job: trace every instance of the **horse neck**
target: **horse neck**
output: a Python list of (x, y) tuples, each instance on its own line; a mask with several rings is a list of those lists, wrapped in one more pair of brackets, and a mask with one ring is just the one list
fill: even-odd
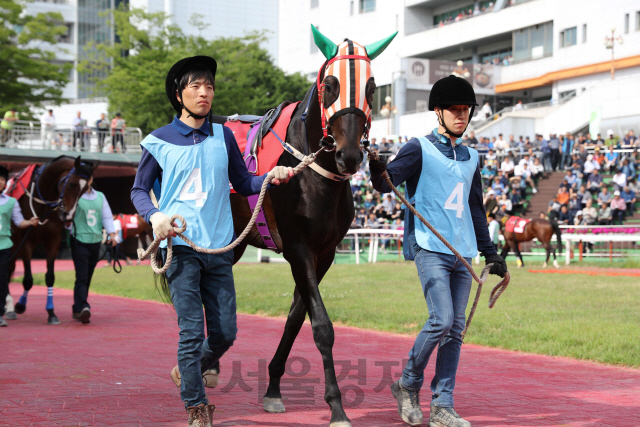
[(60, 159), (62, 160), (55, 161), (45, 166), (44, 169), (38, 178), (37, 183), (38, 189), (34, 195), (36, 197), (41, 197), (45, 200), (50, 201), (55, 201), (61, 196), (58, 188), (58, 184), (65, 174), (69, 172), (73, 167), (73, 160), (65, 159)]
[[(323, 137), (321, 114), (316, 83), (307, 92), (303, 100), (300, 102), (298, 110), (292, 119), (293, 131), (293, 135), (288, 134), (288, 142), (302, 153), (308, 154), (317, 152), (320, 148), (320, 141)], [(318, 155), (315, 163), (332, 173), (339, 174), (335, 160), (335, 153), (331, 152), (321, 151)], [(304, 123), (302, 120), (302, 115), (308, 103), (310, 105)]]

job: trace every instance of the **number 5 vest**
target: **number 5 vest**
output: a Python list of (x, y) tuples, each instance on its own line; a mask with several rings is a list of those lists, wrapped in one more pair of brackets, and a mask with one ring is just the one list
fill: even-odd
[[(477, 254), (477, 246), (475, 232), (468, 201), (474, 174), (478, 164), (478, 152), (469, 147), (470, 161), (458, 161), (447, 158), (426, 137), (419, 137), (422, 149), (422, 170), (415, 194), (415, 207), (433, 227), (465, 258), (474, 258)], [(438, 253), (453, 254), (420, 220), (415, 219), (416, 241), (421, 248)]]
[[(213, 124), (213, 134), (200, 143), (187, 146), (180, 146), (169, 143), (151, 135), (147, 136), (141, 144), (156, 160), (163, 171), (161, 193), (158, 202), (159, 210), (170, 217), (174, 214), (181, 214), (187, 222), (186, 235), (196, 244), (202, 247), (211, 249), (225, 247), (233, 238), (233, 224), (231, 211), (228, 166), (228, 158), (223, 129), (220, 124)], [(177, 236), (173, 241), (173, 245), (188, 245)], [(160, 246), (164, 248), (167, 244), (165, 239)]]

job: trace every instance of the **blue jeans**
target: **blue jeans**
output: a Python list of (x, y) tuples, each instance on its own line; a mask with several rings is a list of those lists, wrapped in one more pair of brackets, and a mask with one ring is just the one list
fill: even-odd
[[(443, 407), (454, 407), (453, 393), (462, 342), (461, 334), (465, 326), (465, 312), (471, 289), (472, 277), (462, 263), (453, 255), (432, 252), (421, 249), (415, 255), (415, 261), (429, 311), (429, 317), (423, 328), (416, 338), (414, 345), (409, 354), (409, 361), (404, 369), (401, 381), (404, 388), (418, 391), (423, 385), (425, 368), (434, 349), (438, 346), (435, 375), (431, 383), (432, 397), (432, 404)], [(471, 262), (470, 258), (466, 261)]]
[[(173, 261), (166, 274), (171, 294), (171, 298), (177, 314), (179, 328), (178, 363), (181, 376), (181, 399), (185, 404), (185, 408), (208, 402), (201, 374), (213, 366), (232, 345), (236, 338), (237, 329), (236, 322), (236, 299), (232, 268), (234, 255), (232, 251), (217, 255), (201, 254), (184, 245), (173, 245)], [(166, 259), (166, 249), (162, 250), (163, 259)], [(207, 337), (205, 341), (205, 316), (206, 318)]]

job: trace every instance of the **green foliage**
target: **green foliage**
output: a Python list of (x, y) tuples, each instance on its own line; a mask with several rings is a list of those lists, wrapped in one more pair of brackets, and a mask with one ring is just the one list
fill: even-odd
[[(165, 78), (171, 66), (182, 58), (197, 55), (207, 55), (215, 58), (218, 64), (216, 79), (216, 89), (213, 105), (214, 113), (224, 115), (239, 114), (263, 114), (265, 110), (285, 100), (297, 100), (303, 97), (310, 84), (302, 74), (287, 75), (274, 65), (268, 53), (258, 45), (265, 38), (258, 33), (239, 38), (221, 38), (214, 40), (207, 40), (199, 36), (185, 36), (178, 27), (166, 24), (167, 20), (165, 13), (147, 13), (139, 9), (128, 10), (121, 8), (114, 13), (116, 33), (118, 42), (114, 45), (101, 45), (89, 46), (88, 51), (94, 51), (93, 56), (81, 64), (81, 70), (95, 69), (104, 70), (112, 66), (107, 78), (95, 83), (107, 93), (111, 113), (121, 112), (131, 126), (140, 127), (146, 133), (169, 123), (175, 113), (165, 95)], [(192, 19), (192, 25), (203, 29), (203, 24), (196, 15)]]
[(62, 90), (68, 82), (68, 75), (72, 65), (55, 63), (56, 53), (52, 48), (57, 42), (57, 38), (67, 32), (61, 13), (42, 13), (32, 16), (24, 13), (24, 2), (12, 0), (0, 0), (0, 79), (0, 111), (4, 112), (13, 106), (21, 112), (26, 112), (29, 106), (40, 106), (47, 100), (58, 104), (62, 102)]
[[(487, 307), (490, 291), (499, 280), (493, 275), (486, 284), (466, 340), (470, 343), (528, 352), (593, 360), (608, 363), (640, 367), (640, 294), (637, 278), (576, 275), (534, 274), (510, 264), (512, 282), (492, 310)], [(427, 319), (428, 312), (414, 264), (406, 262), (356, 265), (333, 265), (324, 279), (319, 289), (333, 323), (369, 329), (399, 333), (415, 336)], [(233, 267), (239, 312), (272, 316), (286, 316), (290, 306), (294, 285), (289, 266), (285, 264), (244, 264)], [(109, 268), (97, 268), (91, 286), (91, 292), (162, 301), (155, 288), (150, 267), (124, 267), (123, 274), (117, 275)], [(74, 271), (56, 273), (56, 286), (72, 289), (74, 284)], [(44, 274), (35, 275), (36, 283), (44, 284)], [(475, 295), (474, 285), (469, 303), (469, 309)]]

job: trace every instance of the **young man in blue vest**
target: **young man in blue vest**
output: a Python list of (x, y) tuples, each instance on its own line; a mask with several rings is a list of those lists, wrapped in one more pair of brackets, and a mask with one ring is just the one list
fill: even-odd
[(26, 221), (22, 214), (21, 209), (16, 199), (9, 196), (3, 193), (8, 179), (9, 172), (4, 166), (0, 166), (0, 327), (4, 327), (8, 326), (4, 317), (5, 313), (5, 304), (8, 293), (9, 277), (9, 261), (12, 255), (11, 251), (13, 244), (11, 238), (11, 222), (19, 228), (23, 229), (32, 226), (38, 226), (39, 222), (37, 216)]
[[(413, 138), (399, 152), (396, 158), (387, 165), (382, 161), (370, 161), (371, 180), (375, 189), (385, 193), (391, 191), (381, 175), (386, 169), (395, 187), (406, 181), (408, 199), (415, 207), (453, 246), (469, 263), (479, 250), (489, 264), (494, 264), (490, 272), (503, 277), (507, 269), (506, 263), (497, 253), (489, 235), (486, 215), (483, 205), (481, 178), (477, 151), (461, 144), (461, 138), (477, 105), (473, 88), (465, 79), (449, 75), (435, 83), (430, 94), (429, 109), (436, 112), (440, 125), (425, 137)], [(469, 427), (470, 423), (459, 416), (454, 409), (453, 392), (462, 342), (461, 335), (465, 325), (465, 312), (472, 284), (472, 276), (444, 244), (406, 209), (404, 242), (405, 259), (415, 260), (429, 312), (429, 318), (418, 335), (401, 378), (392, 385), (391, 390), (398, 403), (398, 411), (403, 420), (413, 426), (421, 425), (423, 418), (418, 395), (424, 380), (424, 371), (432, 353), (438, 346), (435, 376), (431, 383), (432, 396), (429, 427)]]
[[(208, 122), (215, 86), (216, 61), (206, 55), (182, 59), (170, 69), (166, 82), (166, 93), (177, 114), (172, 123), (154, 131), (141, 142), (143, 150), (131, 197), (139, 213), (152, 225), (155, 235), (163, 239), (173, 238), (173, 260), (166, 274), (173, 304), (177, 313), (180, 336), (178, 348), (178, 365), (171, 372), (172, 379), (180, 388), (190, 427), (210, 427), (214, 405), (209, 405), (204, 387), (215, 386), (217, 373), (213, 369), (222, 355), (230, 348), (236, 338), (236, 298), (232, 271), (233, 251), (216, 255), (200, 254), (175, 235), (169, 216), (181, 214), (189, 225), (185, 234), (199, 246), (212, 249), (226, 246), (235, 238), (231, 213), (229, 182), (238, 193), (246, 196), (259, 193), (266, 175), (256, 176), (249, 174), (231, 129)], [(286, 182), (293, 173), (292, 168), (276, 167), (274, 185)], [(154, 189), (158, 206), (153, 205), (149, 194), (158, 180), (161, 188)], [(167, 245), (165, 240), (161, 246), (165, 258)], [(206, 378), (213, 377), (213, 384)]]
[(71, 243), (72, 255), (76, 277), (74, 288), (74, 303), (72, 307), (72, 318), (86, 324), (90, 323), (91, 312), (87, 298), (92, 276), (100, 257), (100, 248), (103, 238), (102, 229), (104, 228), (109, 237), (111, 246), (117, 245), (112, 212), (104, 194), (92, 188), (93, 177), (87, 184), (89, 189), (83, 193), (78, 202), (71, 232)]

